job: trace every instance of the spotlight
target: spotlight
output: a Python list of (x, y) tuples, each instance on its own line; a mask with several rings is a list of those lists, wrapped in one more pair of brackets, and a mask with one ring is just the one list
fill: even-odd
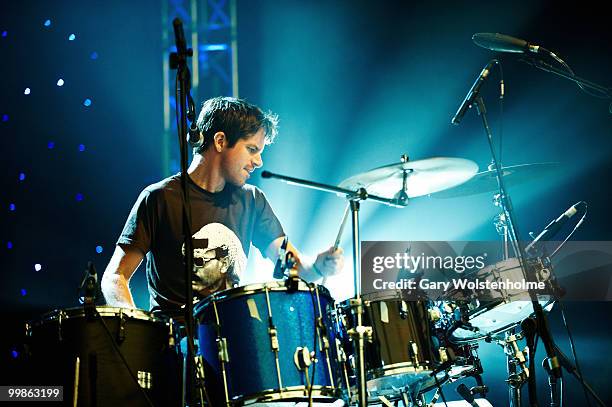
[(26, 88), (24, 91), (25, 96), (26, 95), (29, 95), (31, 93), (31, 89), (30, 88)]
[(68, 38), (69, 41), (74, 41), (76, 37), (76, 35), (74, 34), (70, 34)]
[(86, 98), (83, 103), (84, 106), (89, 107), (92, 103), (92, 101), (88, 98)]
[(57, 85), (59, 87), (60, 87), (64, 85), (64, 81), (61, 77), (59, 80), (58, 78)]
[(37, 264), (34, 265), (35, 272), (36, 271), (41, 271), (42, 269), (42, 265), (37, 263)]

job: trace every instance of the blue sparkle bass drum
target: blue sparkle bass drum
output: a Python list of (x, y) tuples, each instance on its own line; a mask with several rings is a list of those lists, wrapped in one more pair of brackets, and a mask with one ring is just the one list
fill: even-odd
[(194, 315), (197, 323), (200, 349), (205, 367), (205, 381), (208, 394), (217, 404), (238, 405), (250, 402), (284, 401), (306, 399), (333, 401), (339, 393), (336, 384), (338, 380), (334, 331), (328, 312), (334, 308), (333, 300), (326, 288), (301, 281), (293, 287), (287, 286), (285, 282), (276, 281), (228, 289), (209, 296), (194, 306)]

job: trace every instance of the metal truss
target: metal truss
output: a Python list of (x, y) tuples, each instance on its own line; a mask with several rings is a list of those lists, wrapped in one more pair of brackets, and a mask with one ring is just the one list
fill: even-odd
[(193, 57), (191, 58), (192, 94), (197, 110), (203, 101), (214, 96), (238, 96), (237, 33), (236, 0), (162, 0), (162, 39), (163, 53), (162, 57), (164, 86), (163, 91), (164, 104), (163, 111), (164, 132), (162, 143), (162, 170), (168, 175), (179, 171), (179, 151), (177, 143), (175, 87), (175, 71), (170, 70), (168, 61), (169, 53), (175, 51), (174, 37), (172, 25), (172, 21), (176, 16), (183, 21), (188, 47), (193, 48)]

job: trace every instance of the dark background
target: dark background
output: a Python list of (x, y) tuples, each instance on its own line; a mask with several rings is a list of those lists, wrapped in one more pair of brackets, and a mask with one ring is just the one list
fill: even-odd
[[(0, 3), (0, 149), (2, 153), (1, 260), (0, 302), (6, 333), (1, 343), (2, 365), (15, 363), (23, 322), (52, 309), (78, 306), (76, 289), (89, 259), (103, 272), (131, 205), (142, 188), (172, 171), (162, 166), (162, 33), (161, 2), (26, 1)], [(432, 2), (425, 4), (362, 1), (306, 2), (238, 2), (238, 43), (240, 95), (281, 115), (280, 138), (264, 155), (265, 170), (335, 184), (352, 175), (397, 161), (404, 152), (414, 160), (437, 156), (470, 158), (485, 170), (490, 158), (480, 118), (471, 110), (458, 128), (449, 124), (451, 118), (476, 76), (494, 53), (475, 46), (470, 39), (475, 32), (498, 32), (523, 38), (557, 52), (580, 76), (609, 87), (611, 66), (609, 15), (599, 3), (589, 1), (565, 5), (555, 2)], [(578, 200), (589, 202), (588, 218), (572, 239), (577, 240), (610, 240), (608, 192), (612, 173), (612, 118), (608, 101), (592, 97), (568, 81), (522, 63), (519, 55), (500, 54), (507, 89), (502, 124), (497, 99), (498, 71), (494, 71), (482, 91), (504, 165), (544, 162), (559, 162), (556, 173), (510, 188), (521, 236), (536, 232)], [(497, 212), (488, 193), (453, 199), (418, 198), (402, 210), (366, 203), (362, 210), (362, 240), (498, 240), (492, 221)], [(315, 253), (333, 243), (344, 204), (334, 196), (256, 178), (252, 182), (262, 187), (292, 240), (307, 253)], [(565, 304), (584, 374), (605, 401), (612, 401), (609, 383), (610, 305), (602, 302)], [(481, 355), (493, 405), (506, 405), (504, 356), (496, 346), (482, 343)], [(331, 292), (339, 301), (352, 295), (349, 233), (342, 244), (348, 254), (345, 274), (328, 281)], [(271, 279), (270, 267), (254, 252), (247, 281)], [(148, 309), (145, 275), (140, 270), (131, 281), (138, 307)], [(550, 314), (551, 328), (561, 348), (570, 353), (558, 308)], [(566, 402), (572, 405), (586, 404), (576, 380), (566, 379)], [(537, 371), (543, 404), (546, 394), (542, 370)], [(66, 82), (61, 88), (55, 84), (60, 77)], [(448, 398), (457, 398), (449, 387)]]

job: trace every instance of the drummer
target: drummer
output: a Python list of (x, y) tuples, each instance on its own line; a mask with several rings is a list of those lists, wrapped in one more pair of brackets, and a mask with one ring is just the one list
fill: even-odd
[[(193, 148), (193, 159), (187, 171), (192, 217), (191, 227), (194, 245), (194, 269), (192, 285), (197, 298), (238, 285), (245, 270), (251, 243), (272, 261), (276, 261), (285, 233), (262, 191), (256, 187), (245, 183), (254, 171), (263, 165), (262, 156), (265, 146), (272, 143), (277, 133), (277, 116), (243, 100), (229, 97), (218, 97), (205, 101), (196, 123), (202, 139), (201, 145)], [(129, 286), (129, 280), (145, 257), (151, 309), (171, 310), (180, 308), (185, 302), (184, 271), (184, 247), (182, 233), (182, 191), (179, 173), (149, 186), (143, 190), (133, 206), (102, 279), (102, 290), (108, 305), (127, 308), (136, 308)], [(344, 258), (341, 249), (329, 249), (318, 254), (314, 262), (308, 260), (289, 243), (288, 249), (295, 254), (299, 276), (311, 282), (337, 273), (343, 268)]]

